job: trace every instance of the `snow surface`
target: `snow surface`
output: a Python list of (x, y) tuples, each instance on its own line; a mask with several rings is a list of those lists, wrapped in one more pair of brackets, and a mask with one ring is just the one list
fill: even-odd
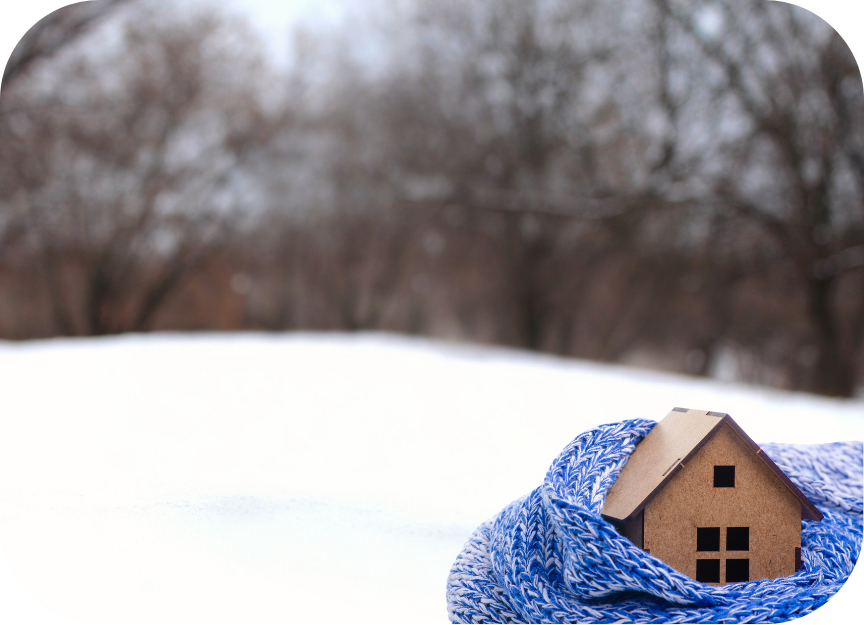
[[(0, 343), (0, 548), (0, 622), (445, 622), (445, 583), (450, 566), (474, 527), (541, 483), (549, 465), (571, 439), (597, 424), (638, 417), (660, 419), (675, 405), (729, 412), (756, 441), (809, 443), (864, 439), (864, 400), (844, 401), (500, 349), (442, 343), (378, 334), (250, 334), (136, 335), (99, 339), (60, 339), (22, 344)], [(862, 609), (862, 574), (859, 569), (835, 600), (804, 620), (828, 622)]]

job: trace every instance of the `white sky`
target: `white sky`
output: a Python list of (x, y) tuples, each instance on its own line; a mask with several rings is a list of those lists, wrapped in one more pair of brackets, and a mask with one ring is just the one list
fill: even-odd
[[(246, 13), (273, 52), (275, 61), (281, 65), (287, 57), (288, 37), (291, 27), (299, 21), (312, 24), (325, 24), (337, 21), (345, 13), (345, 7), (361, 7), (371, 0), (183, 0), (194, 2), (211, 2)], [(831, 24), (843, 37), (852, 50), (860, 66), (864, 55), (864, 3), (852, 0), (794, 0), (790, 3), (810, 10)], [(7, 59), (15, 45), (30, 26), (54, 10), (71, 3), (65, 0), (28, 0), (24, 3), (11, 0), (0, 0), (2, 4), (2, 18), (0, 22), (0, 58)]]
[(272, 53), (272, 58), (277, 65), (282, 65), (288, 57), (290, 31), (297, 25), (321, 26), (338, 22), (344, 13), (346, 8), (352, 4), (357, 5), (357, 0), (185, 0), (195, 2), (217, 2), (225, 9), (248, 16), (250, 20)]

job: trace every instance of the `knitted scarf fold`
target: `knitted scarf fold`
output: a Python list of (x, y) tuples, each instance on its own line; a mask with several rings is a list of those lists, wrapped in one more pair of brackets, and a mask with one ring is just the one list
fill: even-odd
[(782, 622), (805, 615), (825, 603), (845, 583), (858, 557), (862, 539), (862, 442), (849, 442), (814, 445), (763, 444), (762, 448), (825, 516), (821, 522), (802, 521), (802, 569), (793, 576), (713, 587), (690, 579), (637, 547), (599, 516), (605, 497), (636, 445), (656, 424), (651, 420), (635, 420), (601, 426), (580, 435), (568, 445), (550, 467), (542, 486), (510, 505), (474, 532), (450, 571), (447, 586), (448, 614), (453, 623), (485, 622)]

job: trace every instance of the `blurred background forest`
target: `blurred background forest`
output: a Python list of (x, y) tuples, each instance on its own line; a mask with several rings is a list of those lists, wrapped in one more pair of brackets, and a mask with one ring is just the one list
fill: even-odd
[(417, 0), (347, 3), (338, 24), (293, 30), (288, 58), (275, 63), (249, 25), (214, 2), (106, 0), (75, 4), (46, 17), (21, 40), (5, 70), (0, 98), (0, 338), (13, 340), (171, 330), (375, 330), (505, 345), (574, 357), (646, 366), (844, 397), (864, 391), (864, 96), (859, 68), (844, 41), (823, 21), (799, 7), (760, 0)]

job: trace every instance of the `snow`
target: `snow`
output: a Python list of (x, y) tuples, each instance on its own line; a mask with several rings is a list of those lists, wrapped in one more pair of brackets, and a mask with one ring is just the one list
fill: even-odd
[[(839, 400), (494, 348), (451, 344), (379, 334), (258, 334), (134, 335), (96, 339), (59, 339), (22, 344), (0, 343), (0, 433), (0, 546), (0, 622), (446, 622), (445, 583), (450, 566), (474, 527), (541, 483), (554, 457), (579, 433), (598, 424), (630, 418), (662, 418), (674, 405), (729, 412), (756, 441), (809, 443), (864, 439), (864, 400)], [(839, 618), (833, 610), (861, 610), (859, 570), (838, 597), (807, 619)]]

